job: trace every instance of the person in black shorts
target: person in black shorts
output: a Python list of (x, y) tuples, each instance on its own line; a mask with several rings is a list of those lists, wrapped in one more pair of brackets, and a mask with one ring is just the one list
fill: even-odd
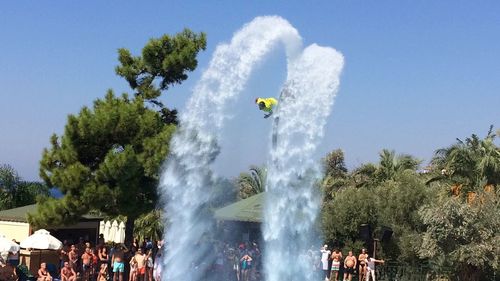
[(356, 257), (354, 256), (353, 255), (352, 251), (349, 251), (348, 256), (345, 258), (344, 263), (344, 281), (347, 280), (351, 281), (356, 267), (357, 261)]

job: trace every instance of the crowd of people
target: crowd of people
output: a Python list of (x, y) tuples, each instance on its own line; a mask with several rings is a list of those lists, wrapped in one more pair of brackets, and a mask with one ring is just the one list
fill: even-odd
[[(62, 281), (161, 281), (164, 246), (162, 241), (152, 241), (146, 238), (141, 244), (136, 238), (131, 245), (117, 244), (105, 244), (101, 235), (97, 245), (93, 245), (82, 238), (79, 239), (78, 243), (72, 244), (65, 240), (62, 248), (59, 252), (59, 265), (48, 264), (42, 260), (36, 277), (38, 281), (51, 281), (57, 278)], [(209, 246), (211, 258), (201, 260), (191, 265), (193, 272), (197, 271), (202, 276), (206, 276), (207, 280), (234, 281), (262, 281), (262, 254), (261, 250), (256, 242), (227, 243), (216, 241)], [(375, 281), (375, 263), (385, 263), (370, 256), (364, 248), (357, 257), (350, 250), (345, 257), (339, 249), (330, 250), (326, 244), (318, 250), (312, 248), (297, 258), (306, 263), (318, 280), (335, 281), (351, 281), (356, 274), (358, 281)], [(19, 254), (12, 253), (8, 256), (0, 258), (0, 280), (17, 280), (16, 267), (19, 263)]]
[(63, 241), (63, 246), (59, 253), (60, 261), (60, 276), (62, 281), (71, 281), (75, 280), (92, 281), (157, 281), (161, 281), (162, 255), (162, 241), (157, 241), (153, 242), (146, 238), (141, 244), (136, 238), (132, 244), (127, 246), (123, 244), (105, 244), (101, 235), (98, 245), (94, 246), (90, 243), (80, 239), (79, 243), (70, 245), (67, 241)]
[[(76, 244), (71, 244), (65, 239), (61, 248), (58, 252), (59, 258), (59, 264), (52, 264), (48, 263), (42, 259), (38, 270), (35, 275), (36, 281), (52, 281), (56, 279), (63, 281), (157, 281), (161, 281), (163, 243), (160, 241), (153, 242), (146, 238), (141, 244), (136, 238), (131, 245), (126, 246), (123, 244), (105, 244), (102, 235), (99, 237), (99, 241), (96, 246), (80, 237)], [(19, 264), (19, 253), (3, 253), (0, 257), (0, 281), (13, 281), (18, 280), (18, 275), (16, 269)]]
[(358, 280), (363, 280), (370, 281), (368, 280), (376, 281), (375, 272), (375, 263), (384, 263), (384, 260), (378, 260), (369, 256), (368, 252), (363, 248), (357, 258), (353, 253), (353, 251), (349, 251), (347, 256), (345, 258), (339, 249), (335, 249), (332, 251), (328, 249), (328, 245), (325, 245), (320, 249), (321, 255), (320, 265), (323, 272), (322, 277), (327, 281), (351, 281), (356, 272), (359, 276)]

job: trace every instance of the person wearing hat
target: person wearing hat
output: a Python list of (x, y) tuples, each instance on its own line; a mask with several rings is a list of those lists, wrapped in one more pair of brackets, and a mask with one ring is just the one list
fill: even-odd
[(272, 98), (256, 98), (255, 102), (259, 107), (259, 109), (265, 112), (267, 112), (268, 113), (264, 115), (264, 118), (266, 118), (270, 117), (273, 113), (273, 109), (278, 103), (276, 99)]

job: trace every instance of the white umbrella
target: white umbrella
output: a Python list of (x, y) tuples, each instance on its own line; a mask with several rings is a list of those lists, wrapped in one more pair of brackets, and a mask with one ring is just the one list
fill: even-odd
[(3, 252), (10, 252), (15, 253), (19, 251), (20, 250), (20, 246), (12, 241), (6, 238), (6, 236), (2, 234), (0, 234), (0, 253)]
[(105, 223), (104, 232), (104, 237), (105, 241), (110, 241), (109, 237), (111, 225), (110, 221), (108, 221)]
[(115, 239), (116, 241), (118, 234), (117, 236), (118, 230), (118, 224), (116, 220), (114, 220), (111, 226), (109, 233), (108, 241), (115, 242)]
[(22, 248), (41, 249), (59, 250), (62, 246), (62, 242), (53, 236), (45, 229), (42, 229), (35, 231), (36, 232), (22, 241), (21, 241), (20, 245)]
[(104, 234), (105, 223), (104, 221), (100, 221), (99, 228), (99, 234)]
[(125, 224), (122, 222), (120, 222), (119, 226), (118, 237), (118, 241), (115, 240), (116, 243), (124, 243), (125, 237)]

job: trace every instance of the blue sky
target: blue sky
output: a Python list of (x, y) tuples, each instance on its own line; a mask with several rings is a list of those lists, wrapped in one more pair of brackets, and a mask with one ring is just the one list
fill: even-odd
[[(181, 110), (218, 43), (229, 41), (234, 33), (245, 23), (260, 15), (279, 15), (288, 20), (300, 33), (306, 46), (312, 43), (334, 47), (344, 54), (346, 62), (340, 90), (326, 128), (326, 135), (316, 158), (340, 146), (345, 152), (349, 167), (376, 160), (381, 149), (389, 148), (401, 153), (410, 153), (426, 161), (431, 157), (434, 150), (474, 133), (484, 135), (490, 125), (500, 126), (500, 2), (496, 1), (146, 1), (10, 1), (2, 3), (0, 17), (0, 163), (11, 164), (25, 179), (38, 180), (38, 163), (52, 133), (62, 134), (68, 113), (77, 113), (83, 105), (89, 105), (111, 88), (119, 93), (129, 91), (126, 82), (114, 74), (117, 61), (117, 48), (125, 47), (137, 54), (149, 38), (181, 31), (184, 27), (208, 33), (208, 48), (199, 57), (199, 67), (183, 85), (176, 86), (163, 95), (164, 102)], [(236, 175), (252, 164), (265, 163), (269, 126), (253, 103), (254, 97), (275, 95), (285, 75), (283, 50), (276, 50), (256, 70), (241, 100), (234, 104), (234, 116), (223, 132), (222, 153), (216, 166), (219, 173), (228, 176)]]

